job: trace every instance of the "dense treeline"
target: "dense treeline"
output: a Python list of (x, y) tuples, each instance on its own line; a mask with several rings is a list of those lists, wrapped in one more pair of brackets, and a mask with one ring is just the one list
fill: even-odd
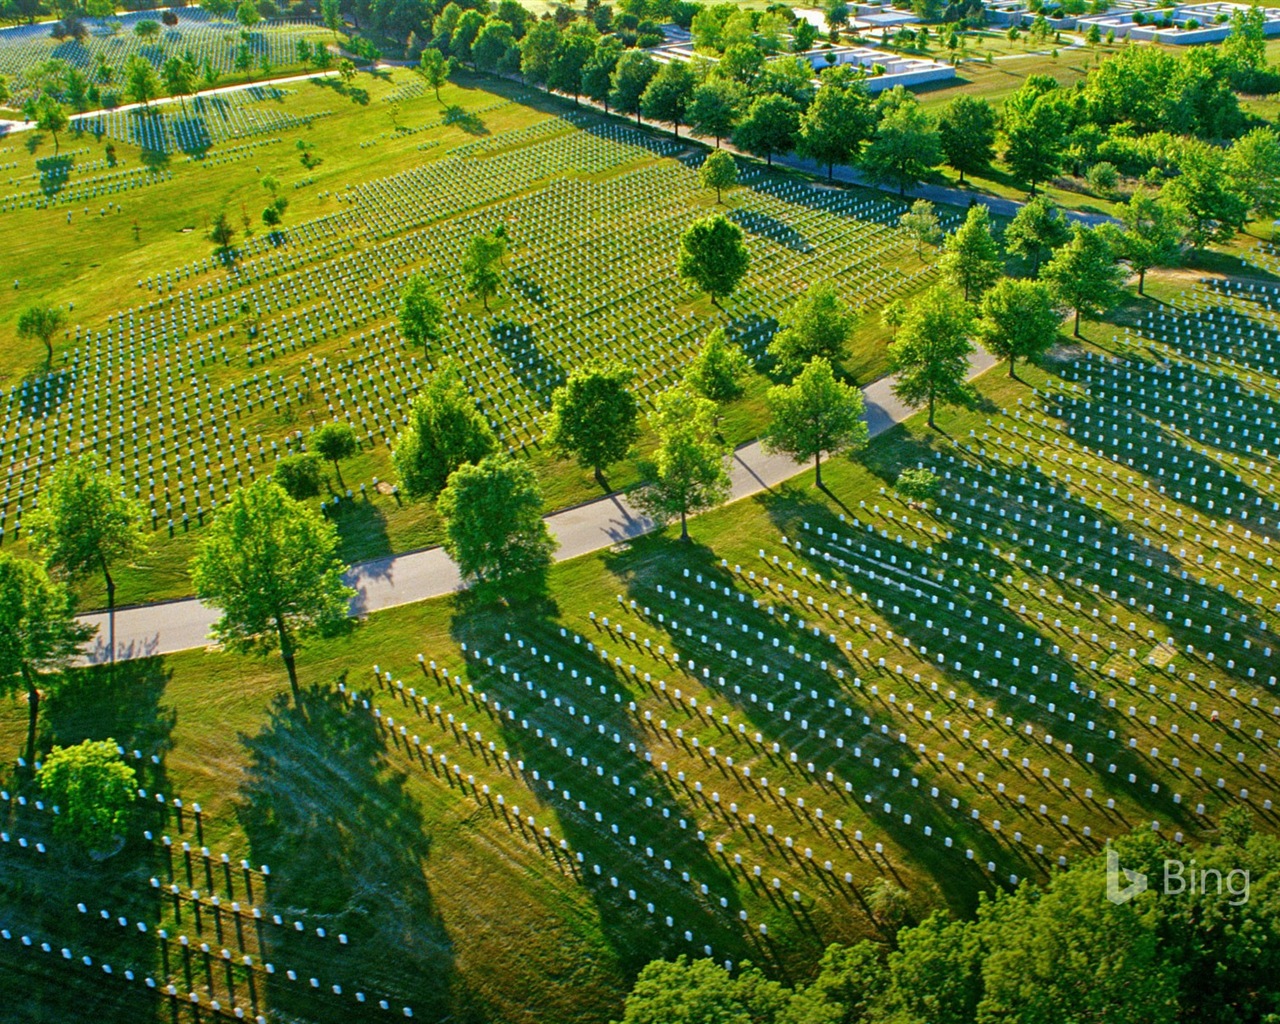
[[(1108, 900), (1105, 858), (1100, 854), (1054, 875), (1043, 887), (1025, 883), (1016, 890), (983, 898), (974, 918), (958, 920), (941, 911), (901, 928), (890, 941), (829, 946), (812, 980), (790, 989), (745, 964), (733, 975), (709, 960), (653, 961), (640, 974), (624, 1008), (623, 1024), (704, 1024), (708, 1021), (762, 1024), (977, 1024), (996, 1021), (1029, 1024), (1087, 1021), (1204, 1024), (1249, 1024), (1276, 1020), (1280, 999), (1280, 840), (1253, 832), (1247, 812), (1228, 812), (1216, 843), (1192, 849), (1144, 832), (1115, 842), (1122, 868), (1147, 873), (1149, 890), (1121, 904)], [(892, 936), (891, 921), (882, 918), (882, 931)], [(1166, 860), (1172, 862), (1167, 890), (1164, 881)]]

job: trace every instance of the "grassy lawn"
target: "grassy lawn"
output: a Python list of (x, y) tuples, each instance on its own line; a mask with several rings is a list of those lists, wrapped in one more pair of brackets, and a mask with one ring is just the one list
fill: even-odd
[[(123, 435), (125, 450), (115, 468), (158, 511), (154, 549), (119, 580), (122, 603), (190, 593), (184, 568), (211, 502), (249, 473), (269, 472), (273, 449), (358, 401), (367, 443), (342, 471), (347, 487), (365, 486), (371, 499), (337, 514), (346, 557), (357, 560), (435, 543), (440, 529), (430, 508), (374, 492), (374, 482), (393, 477), (389, 451), (406, 404), (429, 364), (443, 356), (459, 362), (510, 445), (534, 462), (551, 511), (600, 494), (591, 474), (554, 458), (539, 442), (550, 386), (588, 351), (602, 357), (616, 350), (638, 369), (646, 405), (724, 315), (673, 280), (674, 244), (681, 225), (716, 206), (682, 159), (691, 153), (607, 119), (571, 110), (571, 104), (501, 82), (463, 77), (436, 99), (413, 74), (394, 70), (361, 74), (350, 89), (333, 80), (296, 83), (190, 111), (194, 123), (238, 126), (239, 134), (194, 152), (142, 153), (120, 131), (140, 131), (133, 119), (104, 125), (102, 133), (68, 132), (61, 148), (68, 177), (51, 177), (52, 140), (41, 133), (17, 133), (0, 144), (17, 197), (3, 217), (12, 242), (0, 257), (0, 279), (18, 284), (0, 291), (0, 331), (11, 337), (18, 313), (37, 295), (63, 307), (66, 327), (55, 343), (55, 371), (64, 372), (82, 358), (101, 360), (131, 315), (138, 330), (130, 344), (161, 345), (140, 380), (100, 367), (42, 421), (12, 420), (5, 429), (12, 452), (22, 451), (24, 472), (10, 478), (10, 515), (42, 469), (25, 461), (28, 438), (38, 454), (48, 425), (99, 412), (138, 399), (136, 414), (95, 425), (100, 452), (108, 429)], [(726, 210), (745, 225), (755, 264), (728, 308), (729, 328), (761, 354), (774, 318), (807, 283), (829, 277), (864, 312), (845, 368), (853, 380), (874, 380), (888, 367), (877, 308), (890, 294), (909, 295), (933, 277), (897, 233), (871, 221), (830, 210), (831, 193), (781, 173), (764, 175), (728, 196)], [(451, 340), (440, 354), (407, 352), (393, 334), (398, 281), (421, 270), (445, 289)], [(469, 234), (492, 228), (495, 217), (518, 225), (506, 285), (488, 313), (463, 291), (458, 256)], [(755, 374), (743, 399), (725, 411), (726, 435), (737, 444), (759, 434), (767, 375)], [(11, 386), (44, 379), (41, 345), (15, 342), (0, 349), (0, 377)], [(212, 259), (208, 225), (221, 209), (231, 218), (243, 256), (229, 269)], [(575, 189), (613, 207), (624, 230), (601, 233), (601, 219), (579, 212), (566, 222), (559, 206)], [(285, 236), (270, 236), (259, 220), (269, 174), (289, 200)], [(504, 340), (514, 330), (542, 335), (533, 364)], [(624, 489), (637, 481), (637, 463), (630, 459), (610, 470), (610, 485)], [(152, 391), (172, 385), (176, 375), (190, 391), (180, 401), (155, 402)], [(473, 167), (479, 183), (458, 195), (447, 176)], [(360, 372), (362, 395), (348, 394), (352, 358), (374, 366)], [(168, 108), (150, 130), (178, 131), (178, 111)], [(844, 194), (892, 211), (892, 201), (855, 191)], [(226, 433), (196, 437), (191, 416)], [(602, 246), (614, 254), (602, 272), (592, 264)], [(112, 192), (104, 174), (136, 176)], [(589, 167), (566, 160), (567, 147), (579, 147)], [(103, 599), (92, 584), (81, 596), (90, 607)], [(180, 437), (161, 452), (160, 428)], [(299, 141), (318, 164), (301, 166)], [(547, 218), (560, 218), (562, 231), (546, 233)], [(134, 453), (133, 437), (152, 448)]]
[[(433, 1018), (587, 1021), (614, 1016), (631, 974), (650, 957), (712, 948), (717, 959), (750, 959), (792, 980), (828, 941), (882, 935), (864, 902), (879, 876), (907, 889), (914, 918), (939, 905), (970, 909), (977, 894), (1095, 849), (1106, 836), (1157, 821), (1162, 831), (1199, 834), (1246, 788), (1248, 806), (1272, 828), (1274, 788), (1260, 766), (1274, 737), (1270, 609), (1277, 599), (1265, 559), (1277, 537), (1272, 513), (1211, 511), (1143, 466), (1243, 474), (1235, 490), (1267, 496), (1277, 453), (1228, 449), (1224, 411), (1201, 409), (1198, 428), (1151, 370), (1163, 359), (1209, 384), (1248, 365), (1204, 363), (1184, 353), (1172, 333), (1126, 347), (1122, 330), (1219, 301), (1191, 285), (1215, 263), (1151, 277), (1148, 290), (1014, 380), (1000, 368), (982, 377), (978, 408), (942, 412), (936, 433), (917, 418), (876, 440), (861, 459), (832, 461), (823, 493), (806, 473), (778, 489), (697, 518), (689, 546), (664, 533), (554, 567), (544, 602), (512, 610), (454, 598), (386, 611), (303, 653), (303, 707), (293, 708), (277, 662), (201, 651), (79, 674), (47, 700), (40, 746), (105, 735), (140, 753), (141, 786), (185, 801), (184, 817), (150, 806), (139, 826), (211, 849), (213, 878), (140, 836), (92, 876), (52, 845), (46, 860), (0, 848), (16, 925), (118, 965), (162, 972), (166, 946), (154, 932), (211, 933), (209, 891), (281, 914), (285, 925), (247, 931), (240, 948), (346, 993), (330, 998), (260, 975), (259, 999), (310, 1020), (343, 1018), (356, 988)], [(112, 1014), (157, 1012), (118, 1004), (119, 992), (0, 945), (0, 963)], [(1154, 390), (1135, 427), (1105, 378), (1079, 361), (1086, 351), (1116, 359)], [(910, 508), (890, 490), (900, 468), (922, 461), (947, 476), (936, 506)], [(250, 971), (206, 979), (196, 958), (198, 990), (244, 1004)], [(91, 916), (99, 908), (153, 925), (125, 946)], [(147, 877), (207, 891), (198, 928), (190, 900), (150, 895)], [(25, 708), (0, 704), (0, 744), (13, 753), (22, 745)], [(10, 805), (11, 833), (47, 838), (48, 814)], [(217, 873), (220, 852), (270, 867), (270, 876)], [(1160, 435), (1151, 452), (1125, 447), (1123, 428)], [(91, 914), (67, 913), (68, 870)], [(27, 1019), (55, 1019), (57, 1006), (26, 1002)], [(1238, 315), (1266, 315), (1239, 301)]]

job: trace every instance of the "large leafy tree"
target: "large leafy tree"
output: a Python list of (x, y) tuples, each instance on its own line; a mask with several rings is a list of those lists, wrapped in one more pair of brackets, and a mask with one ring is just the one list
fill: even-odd
[(826, 166), (828, 179), (832, 179), (834, 164), (851, 164), (858, 156), (864, 143), (870, 138), (874, 127), (873, 107), (864, 87), (859, 82), (847, 80), (841, 69), (831, 68), (821, 74), (822, 86), (801, 119), (799, 149), (802, 154)]
[(37, 338), (45, 345), (47, 357), (46, 364), (51, 369), (53, 358), (53, 339), (64, 324), (64, 318), (61, 311), (48, 303), (41, 303), (25, 308), (19, 315), (17, 322), (17, 333), (20, 338)]
[(843, 358), (847, 342), (855, 321), (855, 315), (838, 297), (832, 284), (824, 283), (812, 286), (781, 315), (779, 329), (767, 349), (784, 372), (795, 373), (814, 358), (821, 358), (837, 366)]
[(563, 33), (553, 54), (548, 68), (547, 81), (548, 88), (563, 93), (572, 94), (576, 105), (579, 97), (584, 90), (584, 71), (596, 53), (597, 40), (592, 31), (579, 30), (575, 29)]
[(607, 490), (608, 486), (603, 473), (605, 467), (625, 457), (639, 437), (638, 404), (629, 386), (634, 374), (631, 369), (620, 364), (584, 366), (574, 371), (563, 386), (552, 394), (552, 410), (547, 432), (549, 443), (558, 454), (575, 457), (581, 465), (592, 469), (598, 483)]
[(686, 116), (692, 130), (701, 135), (714, 137), (718, 149), (722, 138), (730, 135), (748, 101), (746, 91), (740, 83), (720, 76), (712, 76), (695, 86)]
[(41, 130), (50, 132), (54, 140), (55, 146), (55, 155), (59, 150), (59, 135), (68, 128), (70, 122), (65, 108), (53, 96), (43, 95), (37, 103), (35, 113), (36, 126)]
[(185, 115), (185, 96), (196, 91), (197, 68), (194, 62), (183, 57), (171, 56), (165, 60), (160, 72), (165, 90), (171, 95), (179, 98)]
[(1218, 147), (1194, 140), (1184, 142), (1178, 161), (1178, 175), (1162, 187), (1162, 194), (1186, 210), (1191, 222), (1189, 236), (1191, 242), (1198, 248), (1214, 242), (1228, 242), (1244, 225), (1248, 212), (1248, 202), (1234, 188), (1227, 170), (1225, 152)]
[(1000, 281), (983, 295), (977, 327), (978, 340), (992, 353), (1008, 361), (1009, 376), (1016, 377), (1016, 360), (1034, 359), (1050, 349), (1056, 340), (1062, 317), (1050, 288), (1043, 282), (1007, 278)]
[(429, 46), (423, 50), (417, 66), (414, 70), (422, 77), (424, 81), (433, 91), (437, 102), (441, 101), (439, 89), (447, 83), (452, 67), (450, 60), (440, 50)]
[(1116, 260), (1116, 255), (1105, 233), (1082, 225), (1072, 225), (1072, 240), (1058, 250), (1043, 272), (1043, 279), (1049, 284), (1058, 300), (1074, 312), (1073, 334), (1078, 338), (1081, 315), (1097, 316), (1112, 306), (1120, 299), (1124, 275)]
[(146, 107), (160, 93), (160, 81), (151, 63), (142, 57), (135, 54), (127, 60), (124, 70), (124, 78), (125, 94), (129, 99)]
[(706, 156), (699, 173), (700, 181), (706, 187), (715, 189), (718, 205), (722, 200), (722, 190), (732, 188), (737, 182), (737, 165), (732, 156), (727, 152), (717, 149)]
[(615, 36), (609, 35), (601, 38), (596, 44), (592, 56), (585, 64), (581, 76), (583, 93), (591, 99), (604, 105), (608, 112), (612, 83), (612, 76), (623, 50), (622, 44)]
[(55, 573), (76, 582), (101, 574), (107, 598), (111, 660), (115, 659), (114, 618), (115, 584), (112, 569), (136, 560), (147, 548), (147, 536), (143, 527), (143, 509), (137, 501), (125, 496), (123, 482), (112, 478), (91, 454), (59, 462), (46, 486), (42, 489), (39, 506), (27, 519), (33, 546)]
[(1042, 262), (1052, 255), (1053, 251), (1070, 239), (1070, 228), (1060, 209), (1048, 197), (1041, 195), (1033, 198), (1020, 208), (1006, 229), (1004, 239), (1007, 250), (1032, 261), (1032, 277), (1038, 276)]
[(681, 236), (677, 265), (678, 274), (709, 295), (714, 305), (731, 295), (745, 274), (749, 263), (749, 254), (744, 243), (741, 229), (721, 215), (717, 214), (694, 221)]
[(683, 955), (673, 961), (654, 959), (642, 969), (626, 1001), (621, 1024), (741, 1024), (779, 1020), (788, 1002), (789, 992), (777, 982), (766, 979), (757, 969), (748, 967), (737, 975), (731, 975), (709, 959), (690, 961)]
[(994, 109), (985, 98), (962, 95), (951, 101), (939, 115), (938, 124), (940, 145), (947, 164), (959, 172), (959, 182), (964, 183), (966, 173), (978, 173), (988, 168), (994, 156), (997, 117)]
[(750, 368), (750, 361), (741, 348), (728, 340), (723, 328), (716, 327), (708, 336), (702, 348), (691, 363), (686, 374), (686, 381), (698, 394), (715, 402), (726, 402), (738, 397), (743, 393), (742, 379)]
[(735, 129), (733, 135), (734, 144), (741, 149), (756, 156), (764, 156), (771, 167), (773, 155), (786, 153), (794, 148), (800, 125), (800, 108), (791, 98), (771, 93), (759, 96), (755, 99)]
[(343, 582), (344, 565), (336, 556), (338, 538), (335, 526), (313, 509), (292, 499), (279, 485), (265, 479), (233, 492), (214, 518), (190, 566), (196, 592), (200, 599), (222, 611), (211, 632), (215, 640), (229, 649), (281, 654), (296, 703), (300, 700), (295, 655), (309, 637), (334, 633), (345, 621), (353, 590)]
[(784, 453), (798, 460), (814, 459), (816, 486), (822, 488), (821, 457), (824, 452), (833, 456), (865, 447), (868, 440), (868, 428), (864, 418), (864, 400), (860, 390), (835, 379), (830, 362), (818, 356), (809, 363), (791, 385), (774, 385), (764, 399), (771, 420), (763, 438), (766, 451)]
[(1060, 170), (1069, 132), (1068, 110), (1054, 78), (1041, 74), (1034, 74), (1005, 102), (1003, 128), (1006, 142), (1004, 158), (1015, 177), (1027, 183), (1031, 194), (1035, 194), (1037, 185), (1053, 177)]
[(612, 73), (609, 99), (614, 109), (623, 114), (634, 114), (639, 125), (641, 113), (641, 99), (650, 82), (658, 71), (658, 64), (649, 54), (641, 50), (628, 50), (620, 56)]
[(1175, 266), (1182, 257), (1182, 243), (1188, 227), (1188, 216), (1184, 209), (1165, 196), (1154, 194), (1145, 189), (1139, 189), (1117, 211), (1124, 227), (1119, 240), (1119, 253), (1139, 275), (1138, 294), (1144, 295), (1145, 275), (1150, 268)]
[(672, 124), (678, 138), (680, 125), (684, 122), (695, 84), (694, 75), (688, 64), (682, 61), (670, 61), (661, 66), (648, 83), (640, 99), (640, 108), (645, 117), (655, 121), (664, 121)]
[(470, 241), (462, 266), (467, 289), (472, 294), (481, 298), (484, 308), (487, 313), (489, 299), (497, 294), (501, 279), (496, 266), (506, 248), (495, 245), (494, 236), (477, 236)]
[(80, 646), (94, 634), (94, 628), (77, 622), (73, 615), (71, 595), (63, 584), (53, 581), (42, 567), (31, 561), (0, 552), (0, 692), (9, 692), (19, 687), (26, 690), (28, 708), (27, 761), (34, 761), (42, 675), (64, 671), (79, 653)]
[(467, 583), (500, 587), (504, 596), (534, 590), (549, 566), (556, 545), (541, 517), (542, 497), (534, 472), (528, 465), (505, 454), (496, 454), (461, 466), (452, 474), (436, 505), (445, 523), (444, 548), (457, 565)]
[(873, 137), (862, 153), (862, 167), (874, 184), (894, 184), (903, 196), (907, 187), (916, 184), (931, 169), (942, 161), (942, 153), (938, 129), (933, 119), (922, 109), (914, 96), (898, 85), (880, 96), (876, 105), (880, 115)]
[(398, 323), (400, 334), (413, 345), (427, 347), (441, 337), (442, 329), (443, 305), (424, 276), (420, 274), (413, 274), (406, 282), (401, 292), (398, 313)]
[(935, 428), (935, 406), (940, 405), (966, 405), (972, 400), (972, 390), (966, 382), (972, 345), (969, 336), (973, 328), (974, 315), (970, 304), (948, 287), (938, 285), (925, 292), (910, 308), (888, 350), (894, 374), (893, 392), (901, 401), (914, 408), (927, 407), (928, 425)]
[(54, 823), (55, 835), (67, 838), (91, 852), (104, 851), (124, 833), (137, 798), (137, 780), (135, 770), (125, 763), (113, 739), (88, 741), (70, 747), (55, 746), (45, 760), (38, 774), (38, 781), (47, 800), (60, 809)]
[(1259, 127), (1236, 140), (1228, 151), (1225, 164), (1232, 190), (1244, 199), (1255, 216), (1270, 219), (1280, 213), (1280, 137), (1272, 127)]
[(966, 300), (976, 300), (996, 282), (1003, 270), (1003, 255), (992, 233), (989, 212), (983, 204), (975, 204), (969, 208), (965, 220), (957, 230), (947, 237), (939, 266), (947, 277), (961, 289)]
[(944, 233), (932, 202), (921, 199), (914, 202), (908, 211), (900, 216), (899, 224), (912, 238), (915, 243), (915, 249), (917, 257), (923, 257), (924, 246), (939, 246), (944, 239)]
[(491, 16), (477, 34), (471, 48), (471, 54), (474, 65), (479, 69), (490, 71), (498, 69), (516, 45), (513, 29), (507, 21)]
[(396, 439), (392, 457), (401, 485), (410, 496), (436, 495), (444, 488), (450, 475), (462, 464), (477, 462), (497, 449), (497, 441), (489, 424), (453, 369), (446, 367), (430, 377), (412, 405), (409, 416), (409, 423)]
[(530, 81), (540, 84), (547, 81), (553, 59), (560, 42), (560, 33), (554, 21), (539, 21), (533, 23), (520, 42), (521, 58), (521, 72)]
[(714, 402), (697, 395), (685, 385), (658, 395), (650, 420), (659, 441), (650, 463), (645, 466), (646, 484), (635, 496), (636, 504), (657, 520), (665, 523), (678, 516), (681, 524), (681, 541), (688, 541), (687, 516), (724, 501), (729, 491), (730, 482), (727, 469), (728, 446), (717, 438), (715, 428), (716, 407)]

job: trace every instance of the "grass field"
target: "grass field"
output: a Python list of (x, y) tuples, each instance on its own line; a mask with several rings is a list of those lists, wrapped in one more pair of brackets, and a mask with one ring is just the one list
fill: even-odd
[[(686, 952), (752, 960), (792, 980), (828, 941), (882, 934), (866, 905), (872, 882), (884, 876), (908, 891), (913, 916), (941, 903), (968, 910), (980, 891), (1045, 874), (1129, 828), (1199, 836), (1238, 802), (1275, 827), (1269, 751), (1275, 747), (1276, 468), (1271, 297), (1198, 285), (1195, 269), (1152, 281), (1152, 291), (1015, 381), (996, 370), (982, 379), (979, 409), (943, 414), (936, 434), (916, 420), (878, 439), (861, 461), (833, 463), (825, 495), (806, 477), (698, 519), (690, 547), (660, 535), (555, 568), (545, 605), (511, 612), (446, 600), (384, 612), (303, 655), (304, 707), (291, 708), (277, 664), (199, 651), (80, 675), (48, 703), (41, 745), (109, 734), (141, 761), (152, 840), (138, 836), (106, 867), (68, 877), (55, 841), (44, 856), (14, 844), (48, 840), (48, 813), (10, 803), (6, 858), (11, 932), (51, 941), (54, 955), (0, 943), (0, 962), (35, 982), (10, 1019), (55, 1020), (64, 999), (130, 1020), (171, 1012), (118, 973), (175, 977), (178, 992), (246, 1007), (251, 998), (304, 1019), (337, 1020), (355, 1011), (354, 991), (433, 1019), (588, 1021), (615, 1015), (630, 974), (650, 957)], [(936, 508), (909, 508), (888, 489), (900, 467), (920, 461), (946, 477)], [(210, 942), (212, 971), (196, 956), (187, 982), (180, 944), (159, 938), (158, 927)], [(0, 744), (19, 749), (25, 712), (16, 702), (0, 712)], [(263, 910), (264, 926), (211, 909), (210, 893)], [(158, 836), (195, 847), (192, 871)], [(221, 947), (258, 964), (219, 970)], [(59, 965), (61, 945), (94, 963)], [(1250, 270), (1253, 286), (1275, 281), (1261, 262)], [(117, 976), (94, 983), (104, 957)]]
[[(0, 501), (0, 525), (11, 542), (20, 519), (18, 511), (71, 433), (100, 452), (155, 515), (157, 541), (144, 561), (120, 580), (121, 602), (190, 593), (184, 566), (211, 505), (331, 416), (350, 418), (365, 440), (364, 451), (343, 470), (345, 484), (370, 496), (337, 512), (346, 558), (366, 558), (434, 543), (439, 531), (431, 511), (373, 490), (391, 475), (390, 448), (415, 388), (441, 357), (458, 361), (504, 443), (534, 461), (551, 510), (600, 493), (589, 472), (556, 460), (539, 443), (550, 393), (570, 366), (589, 357), (621, 358), (635, 367), (645, 401), (671, 382), (721, 315), (674, 279), (675, 244), (682, 226), (716, 206), (695, 177), (701, 150), (639, 132), (505, 83), (466, 82), (446, 88), (440, 102), (408, 71), (363, 74), (349, 89), (334, 79), (255, 89), (148, 116), (115, 114), (68, 136), (57, 158), (50, 138), (23, 132), (0, 143), (13, 191), (0, 213), (11, 241), (0, 261), (0, 317), (8, 336), (20, 310), (37, 295), (62, 305), (68, 320), (49, 379), (38, 342), (0, 349), (0, 371), (10, 388), (0, 456), (11, 466)], [(748, 236), (754, 267), (726, 310), (731, 334), (760, 356), (782, 309), (807, 283), (830, 279), (863, 316), (846, 370), (854, 379), (871, 380), (887, 367), (877, 306), (931, 281), (935, 269), (917, 261), (895, 223), (902, 204), (874, 193), (833, 191), (754, 170), (726, 202)], [(394, 333), (396, 294), (410, 272), (426, 272), (444, 293), (451, 337), (443, 352), (408, 352)], [(514, 240), (502, 290), (489, 312), (463, 291), (459, 261), (468, 239), (505, 222)], [(754, 374), (744, 398), (726, 411), (726, 434), (736, 442), (758, 434), (765, 377)], [(207, 229), (222, 208), (236, 224), (240, 258), (229, 268), (213, 257)], [(269, 233), (258, 220), (268, 173), (279, 179), (290, 204), (283, 232)], [(630, 460), (610, 471), (610, 485), (625, 488), (637, 479)], [(309, 143), (318, 166), (302, 167), (297, 141)]]

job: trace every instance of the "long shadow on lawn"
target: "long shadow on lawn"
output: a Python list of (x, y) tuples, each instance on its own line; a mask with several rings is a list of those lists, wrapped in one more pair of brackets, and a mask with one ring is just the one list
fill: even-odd
[[(562, 637), (558, 611), (546, 603), (511, 609), (492, 607), (456, 616), (451, 631), (455, 639), (492, 656), (496, 666), (506, 665), (507, 673), (475, 658), (468, 658), (466, 675), (515, 714), (515, 720), (501, 719), (501, 743), (519, 760), (518, 775), (536, 797), (552, 806), (571, 849), (583, 855), (585, 864), (567, 864), (597, 905), (601, 929), (626, 973), (633, 974), (652, 958), (692, 952), (701, 957), (703, 942), (736, 957), (751, 953), (733, 919), (739, 907), (730, 872), (694, 835), (695, 821), (681, 828), (680, 820), (703, 817), (711, 802), (689, 784), (659, 770), (664, 753), (655, 747), (654, 726), (646, 726), (610, 695), (634, 692), (638, 683), (588, 651), (589, 636), (575, 643), (569, 626)], [(725, 896), (729, 905), (712, 910), (712, 899), (696, 895), (695, 884), (706, 884), (714, 897)], [(545, 839), (516, 819), (507, 821), (542, 849)], [(677, 870), (667, 873), (657, 868), (668, 857)], [(543, 852), (557, 858), (564, 857), (548, 842)], [(647, 899), (656, 904), (654, 915), (643, 909)], [(682, 937), (686, 928), (694, 934), (693, 946)], [(689, 871), (691, 882), (681, 881), (678, 870)], [(667, 927), (662, 918), (669, 914), (678, 927)], [(701, 805), (696, 816), (690, 814), (690, 804)], [(638, 898), (626, 895), (633, 885)], [(615, 822), (623, 832), (610, 831)]]
[[(394, 767), (374, 717), (358, 708), (348, 709), (336, 694), (315, 688), (305, 692), (299, 708), (281, 696), (272, 704), (266, 725), (255, 735), (241, 737), (249, 759), (236, 811), (256, 862), (271, 866), (268, 899), (271, 910), (327, 928), (331, 940), (319, 944), (302, 933), (280, 930), (270, 933), (266, 957), (325, 980), (325, 986), (340, 983), (346, 999), (321, 998), (288, 981), (272, 982), (265, 996), (276, 1013), (326, 1021), (349, 1021), (356, 1008), (349, 995), (359, 990), (410, 1006), (418, 1019), (443, 1020), (455, 1014), (454, 953), (423, 873), (431, 848), (417, 801), (405, 791), (405, 773)], [(338, 932), (348, 935), (348, 945), (337, 944)]]

